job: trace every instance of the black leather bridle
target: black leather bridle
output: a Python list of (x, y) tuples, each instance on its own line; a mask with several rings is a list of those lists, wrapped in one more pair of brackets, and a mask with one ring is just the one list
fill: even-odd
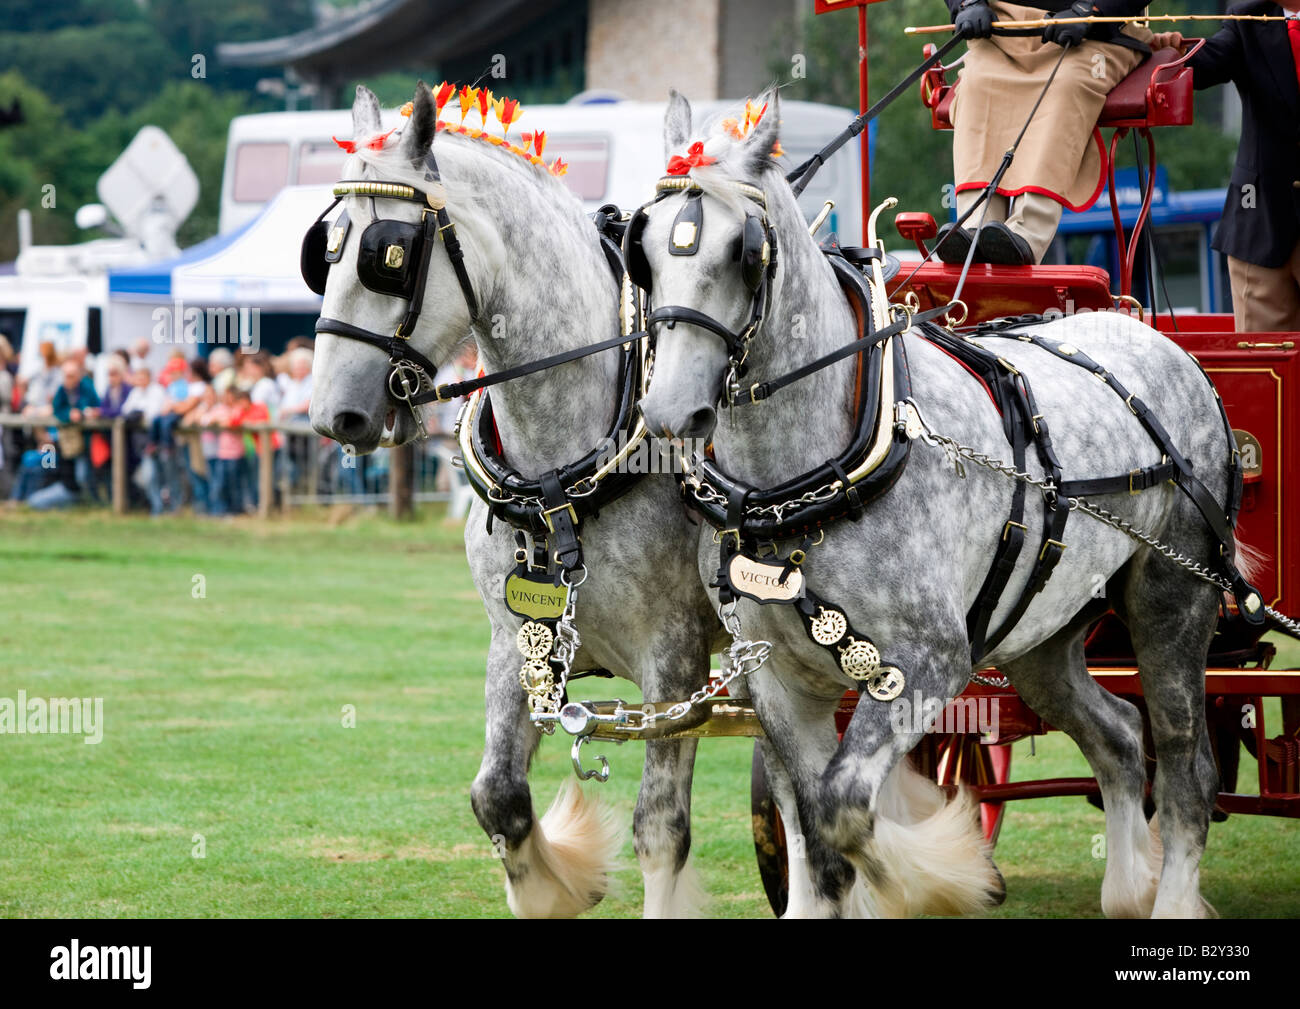
[[(436, 241), (441, 240), (446, 249), (473, 322), (479, 316), (479, 307), (464, 260), (464, 253), (441, 195), (404, 184), (361, 180), (343, 180), (333, 187), (334, 200), (312, 227), (322, 226), (324, 216), (347, 195), (412, 202), (422, 207), (419, 229), (413, 243), (416, 265), (413, 276), (408, 275), (402, 286), (408, 293), (406, 314), (391, 335), (368, 330), (337, 319), (320, 317), (315, 324), (315, 333), (329, 333), (366, 343), (389, 354), (388, 390), (396, 400), (417, 401), (424, 379), (432, 387), (438, 366), (411, 346), (409, 340), (421, 313), (430, 262)], [(440, 172), (431, 151), (424, 160), (425, 180), (430, 184), (440, 182)], [(406, 248), (393, 243), (385, 248), (400, 265), (391, 269), (410, 268), (405, 262)], [(308, 272), (304, 242), (304, 276)], [(445, 398), (434, 394), (424, 401)]]
[[(747, 215), (736, 253), (751, 296), (747, 320), (735, 331), (713, 317), (687, 306), (673, 305), (657, 307), (646, 318), (647, 330), (653, 333), (657, 323), (672, 329), (679, 322), (700, 327), (721, 339), (728, 350), (729, 369), (724, 391), (729, 405), (739, 392), (739, 380), (746, 372), (746, 362), (750, 344), (760, 327), (770, 303), (771, 289), (776, 267), (776, 239), (766, 219), (766, 196), (760, 187), (742, 183), (730, 183), (732, 187), (759, 206), (763, 213)], [(669, 252), (673, 255), (692, 255), (698, 247), (703, 221), (700, 199), (703, 190), (690, 177), (672, 176), (658, 181), (655, 198), (633, 214), (625, 234), (625, 254), (633, 280), (649, 292), (650, 286), (642, 239), (648, 209), (672, 193), (685, 192), (687, 203), (674, 225), (669, 241)], [(690, 228), (683, 238), (678, 234), (683, 224)]]

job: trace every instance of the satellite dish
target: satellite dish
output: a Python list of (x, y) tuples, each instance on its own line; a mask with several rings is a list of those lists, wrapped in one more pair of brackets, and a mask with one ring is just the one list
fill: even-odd
[(96, 189), (102, 203), (122, 227), (127, 236), (139, 239), (151, 253), (170, 255), (175, 248), (174, 234), (196, 205), (199, 193), (198, 179), (185, 157), (163, 130), (155, 126), (145, 126), (99, 179)]

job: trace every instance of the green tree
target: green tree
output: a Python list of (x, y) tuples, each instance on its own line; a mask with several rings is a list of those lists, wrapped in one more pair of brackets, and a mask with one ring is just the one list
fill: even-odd
[(62, 111), (41, 91), (12, 70), (0, 75), (0, 106), (8, 108), (16, 99), (21, 105), (25, 122), (0, 131), (0, 260), (11, 260), (17, 255), (16, 213), (21, 208), (32, 210), (34, 242), (45, 244), (58, 244), (77, 239), (73, 217), (76, 207), (93, 198), (93, 177), (87, 187), (85, 177), (75, 167), (86, 152), (76, 131), (67, 124)]

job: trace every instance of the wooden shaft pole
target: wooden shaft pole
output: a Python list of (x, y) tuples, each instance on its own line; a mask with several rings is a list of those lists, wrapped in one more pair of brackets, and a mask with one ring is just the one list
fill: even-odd
[(274, 491), (273, 475), (274, 449), (272, 445), (272, 431), (265, 430), (261, 433), (258, 454), (258, 517), (264, 519), (270, 516)]
[[(1128, 23), (1202, 21), (1234, 21), (1285, 22), (1288, 18), (1268, 15), (1225, 15), (1154, 15), (1139, 17), (1089, 16), (1085, 17), (1040, 19), (1021, 21), (994, 21), (995, 27), (1012, 29), (1027, 28), (1041, 28), (1050, 25), (1081, 24)], [(904, 34), (917, 35), (948, 33), (955, 29), (955, 24), (905, 27)]]
[(124, 418), (119, 417), (114, 419), (111, 431), (111, 493), (113, 513), (123, 516), (127, 511), (127, 472), (128, 462), (126, 422)]

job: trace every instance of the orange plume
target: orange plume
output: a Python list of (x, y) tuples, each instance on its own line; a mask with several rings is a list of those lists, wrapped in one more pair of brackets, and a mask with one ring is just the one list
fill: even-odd
[(456, 89), (455, 84), (450, 84), (445, 81), (442, 82), (434, 93), (435, 111), (435, 119), (440, 116), (443, 108), (455, 93)]
[(507, 136), (509, 126), (521, 117), (523, 111), (519, 109), (519, 102), (514, 99), (502, 97), (495, 100), (495, 109), (498, 120), (503, 128), (503, 136)]
[(461, 110), (461, 121), (463, 123), (469, 111), (474, 105), (476, 101), (478, 93), (478, 89), (465, 85), (459, 90), (459, 102)]

